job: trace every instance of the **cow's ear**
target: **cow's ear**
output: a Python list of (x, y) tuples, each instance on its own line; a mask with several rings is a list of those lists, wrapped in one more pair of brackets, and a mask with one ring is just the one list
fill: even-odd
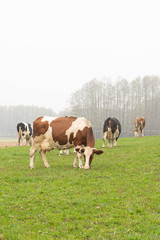
[(84, 153), (85, 149), (83, 148), (81, 148), (80, 151), (80, 153)]
[(80, 150), (80, 147), (76, 147), (74, 150), (77, 152), (81, 151)]
[(75, 150), (79, 153), (84, 153), (85, 149), (84, 148), (76, 147)]
[(99, 150), (93, 149), (93, 153), (99, 155), (103, 154), (104, 152), (101, 150)]

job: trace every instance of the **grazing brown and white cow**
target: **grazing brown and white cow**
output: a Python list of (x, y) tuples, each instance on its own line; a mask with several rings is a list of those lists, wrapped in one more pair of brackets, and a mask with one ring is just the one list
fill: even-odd
[(115, 118), (110, 118), (110, 117), (106, 119), (104, 123), (103, 130), (103, 146), (101, 147), (105, 148), (105, 142), (107, 138), (108, 140), (108, 147), (111, 148), (112, 148), (112, 144), (114, 146), (116, 146), (116, 144), (121, 132), (121, 125), (119, 121)]
[(141, 134), (141, 138), (143, 135), (144, 137), (143, 130), (145, 126), (145, 118), (143, 117), (137, 117), (135, 121), (134, 122), (135, 129), (133, 131), (135, 135), (135, 137), (139, 137), (139, 132)]
[[(82, 159), (82, 155), (84, 155), (85, 169), (89, 169), (90, 168), (94, 153), (99, 155), (103, 153), (103, 151), (99, 150), (94, 149), (95, 144), (95, 140), (91, 124), (88, 120), (84, 118), (70, 117), (61, 117), (55, 118), (44, 116), (36, 119), (33, 124), (33, 144), (30, 150), (30, 168), (33, 169), (34, 167), (34, 162), (35, 154), (40, 146), (40, 153), (44, 164), (48, 169), (49, 165), (46, 159), (46, 152), (54, 149), (58, 149), (60, 150), (75, 147), (75, 149), (78, 153), (79, 163), (79, 167), (83, 169)], [(76, 162), (75, 160), (72, 167), (76, 167)]]
[(21, 122), (17, 124), (18, 141), (18, 145), (20, 145), (20, 140), (22, 140), (22, 145), (23, 143), (24, 138), (26, 140), (26, 144), (27, 146), (32, 145), (32, 128), (31, 124), (25, 122)]

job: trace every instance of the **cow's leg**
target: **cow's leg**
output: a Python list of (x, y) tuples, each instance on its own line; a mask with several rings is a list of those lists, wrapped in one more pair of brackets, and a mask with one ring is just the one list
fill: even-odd
[(116, 146), (116, 131), (113, 135), (112, 143), (115, 148)]
[(135, 137), (138, 137), (139, 133), (138, 135), (138, 130), (136, 130), (135, 133)]
[(33, 139), (34, 138), (30, 137), (29, 142), (29, 143), (32, 147), (33, 143)]
[(80, 153), (76, 153), (78, 154), (79, 164), (79, 168), (83, 168), (82, 158), (82, 154)]
[(77, 155), (77, 150), (76, 152), (75, 147), (73, 153), (75, 154), (75, 158), (73, 162), (73, 167), (77, 167), (77, 160), (78, 156)]
[(75, 152), (75, 158), (73, 162), (73, 167), (77, 167), (77, 159), (79, 159), (79, 168), (83, 168), (82, 159), (82, 154), (77, 152)]
[(18, 133), (18, 144), (20, 147), (20, 135)]
[(26, 146), (29, 146), (29, 139), (26, 139)]
[(113, 145), (115, 148), (117, 143), (116, 139), (113, 139)]
[(40, 153), (45, 167), (48, 168), (50, 167), (46, 159), (46, 150), (44, 150), (40, 149)]
[(64, 149), (65, 155), (69, 155), (69, 149), (66, 149), (65, 151)]
[(107, 135), (107, 132), (104, 132), (103, 135), (103, 143), (102, 147), (105, 148), (105, 143)]
[(60, 150), (59, 155), (60, 156), (64, 155), (63, 154), (63, 150)]
[(112, 143), (113, 137), (112, 133), (111, 128), (108, 128), (107, 136), (108, 142), (108, 147), (111, 148), (112, 148)]
[(137, 137), (141, 136), (140, 135), (141, 130), (139, 126), (137, 132)]
[(119, 135), (119, 132), (118, 127), (113, 136), (113, 146), (116, 147), (117, 143), (117, 139)]
[(35, 154), (39, 147), (39, 144), (35, 144), (35, 145), (31, 147), (30, 152), (30, 168), (33, 169), (34, 167), (34, 162)]
[(33, 144), (33, 138), (32, 136), (30, 142), (31, 140), (31, 147)]
[(110, 140), (108, 144), (108, 147), (111, 148), (112, 148), (112, 140)]
[(75, 154), (75, 158), (73, 162), (73, 167), (77, 167), (77, 164), (78, 154), (75, 150), (74, 152)]

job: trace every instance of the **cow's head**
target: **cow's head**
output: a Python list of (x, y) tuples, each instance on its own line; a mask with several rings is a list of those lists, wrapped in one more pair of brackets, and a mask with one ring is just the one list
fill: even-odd
[(94, 154), (95, 154), (99, 155), (103, 153), (103, 151), (102, 150), (98, 150), (94, 148), (92, 148), (88, 146), (86, 147), (76, 147), (75, 150), (76, 151), (79, 153), (83, 154), (84, 156), (84, 160), (85, 164), (84, 169), (90, 169), (91, 167), (91, 163), (93, 159)]
[(27, 131), (22, 131), (21, 134), (22, 141), (23, 140), (25, 139), (28, 138), (28, 134)]
[(21, 133), (21, 137), (22, 141), (25, 140), (26, 140), (26, 144), (27, 146), (32, 145), (33, 139), (32, 137), (28, 131), (22, 131)]

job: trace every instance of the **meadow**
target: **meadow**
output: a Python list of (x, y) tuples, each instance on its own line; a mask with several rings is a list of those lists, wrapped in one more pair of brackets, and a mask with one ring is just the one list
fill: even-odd
[[(0, 239), (7, 240), (29, 240), (76, 239), (90, 240), (104, 239), (133, 240), (137, 239), (144, 240), (156, 240), (160, 239), (160, 136), (151, 136), (153, 137), (133, 138), (119, 138), (116, 148), (109, 149), (106, 147), (103, 154), (99, 156), (95, 155), (90, 170), (86, 170), (72, 167), (74, 156), (72, 149), (69, 156), (63, 156), (59, 157), (59, 152), (56, 150), (47, 153), (47, 159), (50, 166), (49, 170), (45, 168), (38, 152), (36, 155), (35, 162), (35, 169), (30, 170), (29, 165), (29, 151), (30, 147), (25, 146), (21, 147), (8, 147), (0, 149)], [(96, 149), (102, 149), (102, 140), (96, 140)]]

